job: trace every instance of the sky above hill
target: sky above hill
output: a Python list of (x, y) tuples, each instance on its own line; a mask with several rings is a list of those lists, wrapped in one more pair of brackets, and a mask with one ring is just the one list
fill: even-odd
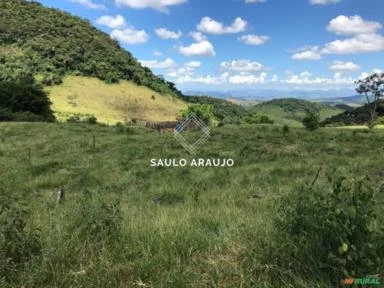
[(338, 89), (353, 88), (355, 79), (384, 70), (384, 0), (378, 0), (126, 0), (40, 0), (44, 5), (61, 9), (86, 19), (118, 41), (143, 64), (168, 80), (176, 83), (178, 88), (184, 90), (211, 90), (220, 91), (242, 89)]

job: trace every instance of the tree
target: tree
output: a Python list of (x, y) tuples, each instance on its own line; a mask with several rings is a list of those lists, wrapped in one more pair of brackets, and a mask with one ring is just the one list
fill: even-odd
[(214, 119), (214, 109), (213, 105), (209, 104), (197, 104), (193, 105), (190, 105), (185, 109), (181, 111), (180, 116), (186, 118), (189, 114), (193, 113), (200, 119), (205, 123), (208, 125), (211, 124)]
[(302, 122), (304, 126), (307, 130), (313, 131), (319, 128), (320, 124), (320, 117), (318, 112), (316, 111), (312, 111), (308, 110), (306, 113), (305, 117), (302, 120)]
[(357, 93), (365, 95), (370, 115), (370, 120), (368, 124), (369, 129), (372, 129), (374, 127), (374, 123), (376, 119), (376, 113), (378, 102), (384, 95), (384, 73), (375, 73), (363, 79), (361, 79), (355, 82), (358, 86), (356, 89)]
[(33, 77), (27, 77), (13, 81), (0, 81), (0, 114), (5, 114), (0, 116), (5, 120), (26, 120), (30, 119), (33, 120), (54, 121), (53, 113), (50, 107), (51, 103), (47, 94), (40, 85), (35, 84)]

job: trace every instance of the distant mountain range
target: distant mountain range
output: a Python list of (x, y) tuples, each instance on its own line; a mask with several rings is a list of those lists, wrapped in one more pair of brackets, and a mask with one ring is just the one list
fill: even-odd
[(243, 89), (241, 90), (230, 90), (221, 92), (217, 91), (192, 91), (194, 90), (184, 91), (184, 94), (189, 95), (197, 95), (202, 96), (202, 95), (221, 98), (237, 99), (241, 101), (245, 100), (258, 101), (268, 101), (273, 99), (290, 98), (294, 98), (329, 104), (329, 105), (344, 104), (355, 106), (360, 106), (365, 102), (364, 97), (360, 95), (354, 95), (355, 91), (353, 89), (327, 90), (297, 90), (293, 89), (289, 90), (259, 89)]

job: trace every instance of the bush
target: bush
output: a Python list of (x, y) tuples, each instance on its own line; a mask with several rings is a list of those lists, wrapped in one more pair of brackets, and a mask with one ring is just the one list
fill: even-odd
[(322, 276), (336, 285), (342, 278), (353, 277), (378, 274), (383, 267), (384, 247), (384, 225), (376, 221), (378, 214), (378, 203), (375, 197), (376, 187), (366, 178), (360, 180), (338, 177), (334, 179), (329, 179), (330, 188), (322, 189), (312, 186), (302, 186), (292, 194), (282, 199), (279, 208), (280, 212), (275, 221), (279, 232), (279, 241), (282, 242), (282, 237), (287, 237), (287, 246), (279, 257), (283, 264), (285, 261), (294, 262), (300, 265), (292, 269), (305, 269), (309, 267), (314, 271), (320, 271)]
[(313, 131), (319, 128), (320, 126), (320, 117), (318, 112), (311, 111), (307, 111), (306, 115), (305, 116), (302, 120), (302, 122), (304, 126), (307, 130)]
[(33, 79), (25, 78), (13, 81), (0, 81), (0, 110), (2, 111), (0, 114), (0, 119), (16, 121), (27, 121), (32, 118), (35, 122), (36, 119), (46, 121), (54, 121), (55, 119), (50, 107), (51, 103), (46, 92), (45, 92), (41, 86), (35, 84)]
[(284, 125), (282, 129), (282, 131), (285, 135), (286, 134), (290, 132), (290, 129), (288, 125)]
[(97, 118), (96, 117), (92, 115), (92, 116), (87, 117), (85, 121), (86, 122), (89, 124), (90, 124), (94, 125), (98, 123), (97, 120)]

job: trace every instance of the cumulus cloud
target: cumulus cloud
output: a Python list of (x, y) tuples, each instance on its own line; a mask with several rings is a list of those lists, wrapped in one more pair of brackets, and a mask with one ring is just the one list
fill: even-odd
[(355, 79), (351, 77), (341, 77), (341, 73), (335, 73), (333, 78), (315, 77), (309, 71), (305, 71), (299, 74), (287, 73), (286, 79), (282, 80), (281, 83), (297, 86), (311, 86), (316, 85), (317, 87), (324, 86), (345, 86), (354, 85)]
[(195, 31), (194, 31), (189, 34), (193, 39), (196, 42), (202, 42), (208, 39), (206, 37), (203, 33)]
[(240, 72), (253, 72), (262, 70), (263, 66), (263, 65), (257, 62), (248, 60), (234, 60), (232, 61), (227, 61), (221, 62), (220, 66), (224, 69), (229, 71)]
[(142, 65), (152, 69), (165, 69), (170, 68), (175, 66), (176, 64), (174, 60), (170, 58), (167, 58), (167, 59), (163, 61), (153, 60), (140, 60), (140, 61)]
[(230, 84), (241, 85), (241, 84), (246, 85), (257, 84), (264, 83), (266, 82), (267, 74), (268, 73), (263, 72), (258, 75), (236, 75), (230, 76), (228, 80)]
[(191, 61), (186, 63), (185, 62), (184, 66), (189, 68), (193, 68), (193, 69), (201, 67), (202, 63), (198, 61)]
[(179, 49), (179, 53), (183, 55), (188, 57), (193, 56), (212, 56), (216, 55), (216, 53), (213, 46), (210, 42), (205, 40), (205, 41), (200, 42), (191, 44), (190, 46), (181, 46)]
[(176, 83), (181, 84), (190, 83), (194, 83), (210, 85), (217, 85), (222, 84), (227, 82), (229, 74), (227, 73), (223, 73), (222, 75), (216, 76), (208, 75), (204, 76), (200, 76), (186, 75), (178, 77), (175, 81)]
[(163, 55), (162, 52), (155, 50), (153, 53), (154, 56), (162, 56)]
[(310, 3), (314, 5), (321, 5), (334, 4), (339, 2), (342, 0), (310, 0)]
[(104, 10), (107, 8), (102, 4), (97, 4), (95, 3), (91, 0), (71, 0), (71, 2), (80, 4), (85, 7), (91, 9), (99, 9)]
[(156, 35), (162, 39), (174, 39), (174, 40), (178, 39), (182, 36), (182, 32), (180, 31), (176, 32), (168, 30), (165, 28), (159, 28), (155, 30)]
[(119, 15), (118, 15), (114, 17), (112, 16), (102, 16), (98, 18), (95, 22), (97, 23), (95, 24), (103, 25), (113, 29), (119, 29), (124, 28), (127, 24), (123, 16)]
[(263, 44), (270, 39), (268, 36), (260, 36), (250, 34), (246, 35), (243, 35), (237, 39), (243, 42), (248, 45), (261, 45)]
[(375, 33), (383, 27), (379, 22), (369, 21), (364, 20), (361, 16), (357, 15), (348, 17), (343, 15), (341, 15), (331, 20), (327, 28), (328, 31), (335, 33), (339, 35), (368, 34)]
[(352, 71), (356, 71), (360, 69), (360, 66), (352, 62), (334, 61), (329, 67), (330, 70), (336, 72), (343, 72)]
[(129, 45), (146, 43), (148, 41), (149, 37), (147, 33), (143, 30), (137, 30), (133, 27), (128, 27), (124, 29), (114, 29), (111, 33), (111, 38), (116, 40), (124, 44), (131, 44)]
[(313, 46), (309, 47), (306, 47), (299, 49), (296, 53), (292, 55), (292, 59), (297, 60), (320, 60), (321, 58), (321, 54), (320, 50), (318, 46)]
[(226, 26), (222, 23), (210, 18), (211, 17), (204, 17), (197, 26), (197, 30), (208, 34), (213, 34), (217, 35), (226, 34), (230, 34), (243, 32), (246, 28), (248, 22), (239, 17), (236, 18), (231, 25), (227, 26)]
[(125, 6), (136, 9), (143, 9), (150, 8), (163, 12), (168, 12), (168, 7), (171, 6), (182, 4), (187, 2), (187, 0), (115, 0), (116, 5), (119, 6)]
[(384, 51), (384, 36), (377, 34), (361, 34), (354, 37), (342, 40), (336, 40), (332, 42), (326, 43), (324, 48), (322, 49), (322, 53), (327, 54), (348, 54), (369, 52), (373, 52)]

